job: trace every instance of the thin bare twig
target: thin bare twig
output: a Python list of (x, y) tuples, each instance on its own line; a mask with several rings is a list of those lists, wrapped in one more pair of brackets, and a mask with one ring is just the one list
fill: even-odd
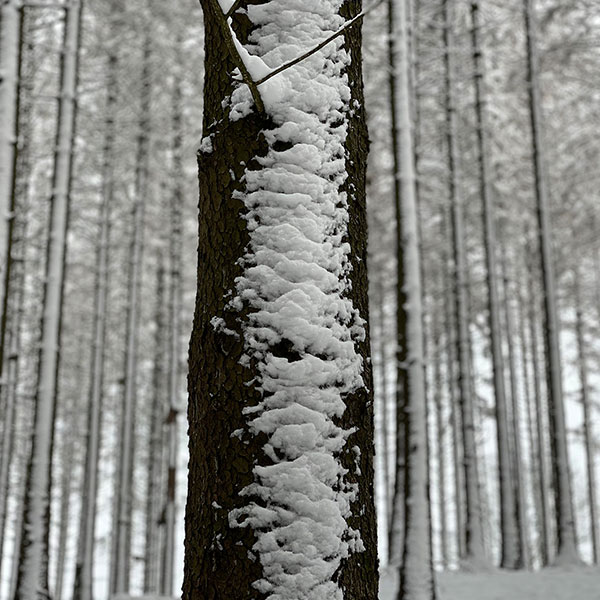
[(226, 19), (229, 19), (236, 10), (237, 10), (244, 0), (235, 0), (230, 8), (225, 15)]
[(226, 15), (221, 8), (218, 0), (210, 0), (219, 25), (222, 31), (226, 45), (231, 57), (242, 76), (242, 78), (250, 90), (253, 99), (258, 111), (261, 113), (265, 112), (264, 104), (259, 91), (257, 85), (252, 78), (245, 64), (236, 47), (233, 37), (234, 33), (230, 30)]
[(306, 59), (320, 50), (332, 41), (343, 34), (360, 20), (361, 20), (368, 14), (383, 2), (383, 0), (377, 0), (372, 6), (357, 15), (343, 25), (340, 29), (320, 43), (305, 53), (294, 59), (282, 65), (255, 82), (257, 86), (264, 83), (275, 76)]

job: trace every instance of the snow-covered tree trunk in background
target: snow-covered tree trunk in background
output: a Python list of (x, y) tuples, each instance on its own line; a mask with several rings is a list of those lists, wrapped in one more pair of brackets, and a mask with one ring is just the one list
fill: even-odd
[(456, 163), (458, 155), (453, 52), (454, 51), (452, 14), (449, 0), (444, 0), (444, 34), (445, 100), (447, 136), (448, 168), (449, 174), (448, 178), (452, 220), (452, 239), (454, 263), (454, 296), (457, 325), (456, 354), (458, 358), (458, 381), (462, 445), (463, 453), (462, 467), (464, 471), (466, 519), (465, 525), (466, 531), (464, 554), (460, 554), (460, 560), (469, 563), (478, 563), (484, 559), (483, 536), (481, 526), (479, 490), (472, 393), (469, 349), (470, 345), (467, 297), (467, 272), (466, 253), (464, 244), (463, 203), (458, 186), (458, 167)]
[(587, 478), (587, 497), (589, 506), (590, 532), (593, 564), (599, 564), (599, 546), (598, 529), (600, 525), (597, 500), (595, 465), (595, 444), (593, 432), (592, 403), (590, 396), (590, 391), (587, 361), (587, 351), (581, 289), (580, 285), (581, 271), (577, 266), (573, 271), (574, 283), (574, 298), (576, 313), (575, 330), (576, 328), (577, 361), (579, 369), (580, 387), (580, 394), (583, 411), (583, 424), (584, 444), (586, 456)]
[(540, 484), (538, 489), (540, 510), (540, 532), (541, 566), (549, 565), (551, 530), (551, 519), (549, 501), (549, 483), (548, 470), (546, 462), (546, 434), (544, 426), (542, 396), (541, 373), (539, 357), (538, 334), (538, 313), (537, 308), (539, 301), (533, 286), (534, 276), (534, 258), (528, 244), (526, 250), (527, 260), (527, 288), (530, 292), (530, 296), (528, 314), (529, 336), (531, 348), (531, 358), (534, 388), (534, 403), (536, 418), (536, 464)]
[(232, 3), (202, 0), (206, 30), (204, 136), (199, 157), (200, 186), (198, 295), (190, 351), (189, 392), (190, 458), (183, 599), (238, 600), (250, 597), (376, 600), (378, 583), (373, 480), (373, 395), (368, 351), (365, 186), (367, 141), (362, 91), (360, 21), (356, 21), (328, 44), (296, 64), (269, 78), (273, 70), (305, 53), (345, 25), (360, 9), (360, 2), (339, 0), (278, 0), (255, 5), (237, 3), (229, 26), (222, 14)]
[[(432, 362), (434, 375), (433, 392), (435, 412), (436, 434), (435, 452), (437, 457), (437, 469), (438, 483), (437, 487), (440, 536), (440, 549), (441, 565), (443, 569), (447, 569), (449, 556), (447, 506), (446, 444), (446, 432), (448, 428), (448, 420), (445, 409), (443, 394), (443, 375), (442, 371), (443, 361), (442, 336), (439, 310), (434, 306), (432, 312), (432, 337), (434, 342)], [(444, 281), (441, 277), (441, 285), (439, 289), (443, 290)]]
[(117, 67), (117, 57), (113, 49), (107, 58), (107, 96), (105, 110), (101, 200), (98, 212), (98, 238), (96, 244), (96, 261), (90, 385), (88, 397), (88, 404), (84, 477), (82, 484), (82, 496), (73, 597), (74, 600), (92, 600), (92, 593), (95, 540), (96, 508), (98, 492), (98, 469), (101, 435), (101, 422), (103, 391), (107, 304), (108, 290), (108, 266), (110, 217), (114, 194), (115, 142), (115, 117), (117, 93), (116, 71)]
[(402, 556), (399, 597), (403, 600), (432, 600), (435, 596), (435, 587), (431, 557), (428, 462), (427, 403), (425, 388), (421, 276), (418, 231), (414, 142), (411, 107), (409, 24), (407, 0), (395, 0), (392, 5), (394, 53), (396, 60), (396, 92), (392, 109), (396, 114), (396, 131), (395, 140), (399, 157), (398, 170), (395, 175), (400, 181), (399, 213), (397, 219), (401, 267), (399, 273), (398, 321), (400, 325), (398, 355), (403, 399), (397, 410), (405, 410), (404, 420), (398, 423), (406, 428), (402, 437), (404, 445), (397, 448), (398, 454), (404, 454), (404, 472), (397, 472), (396, 476), (404, 476)]
[(156, 303), (154, 318), (155, 327), (154, 338), (154, 361), (152, 379), (152, 403), (150, 415), (149, 448), (147, 470), (147, 484), (145, 518), (146, 524), (144, 566), (144, 593), (150, 595), (159, 593), (161, 572), (160, 563), (160, 537), (165, 521), (161, 518), (163, 482), (162, 477), (164, 469), (164, 437), (165, 399), (167, 391), (165, 367), (166, 361), (165, 292), (165, 272), (163, 255), (159, 253), (157, 263)]
[(18, 137), (18, 108), (22, 23), (22, 10), (20, 0), (3, 0), (0, 4), (0, 309), (1, 313), (0, 330), (0, 390), (2, 390), (6, 326), (6, 312), (11, 260), (10, 253), (13, 216), (15, 197), (15, 184)]
[[(176, 504), (176, 486), (178, 442), (178, 415), (180, 407), (180, 357), (181, 351), (180, 336), (182, 239), (182, 207), (184, 195), (183, 185), (184, 181), (182, 147), (183, 134), (182, 125), (182, 82), (179, 71), (174, 78), (172, 95), (173, 127), (172, 158), (173, 188), (171, 193), (170, 212), (169, 251), (170, 281), (168, 300), (168, 397), (167, 432), (167, 473), (165, 507), (165, 532), (162, 562), (161, 595), (169, 596), (174, 593), (173, 587), (175, 552)], [(183, 41), (177, 39), (177, 49), (180, 50)]]
[[(521, 378), (525, 408), (528, 455), (528, 469), (531, 492), (533, 519), (532, 528), (534, 532), (531, 547), (530, 565), (533, 566), (536, 555), (542, 563), (542, 512), (540, 498), (540, 475), (536, 452), (536, 437), (534, 424), (536, 420), (535, 407), (531, 392), (531, 380), (527, 333), (527, 323), (525, 307), (525, 286), (517, 285), (516, 292), (518, 307), (518, 319), (517, 328), (520, 347)], [(523, 282), (527, 281), (524, 271), (517, 280)], [(527, 299), (532, 300), (531, 296), (528, 292)], [(525, 520), (525, 527), (529, 526)]]
[(68, 210), (70, 192), (76, 107), (76, 94), (82, 3), (78, 0), (72, 0), (66, 10), (61, 68), (59, 108), (55, 152), (44, 296), (41, 339), (35, 398), (35, 412), (31, 452), (27, 473), (23, 529), (19, 559), (19, 571), (15, 600), (34, 600), (48, 595), (48, 545), (50, 473), (52, 458), (57, 369), (59, 357), (64, 268), (67, 238)]
[(500, 504), (501, 550), (500, 565), (505, 568), (517, 568), (519, 560), (517, 544), (518, 538), (516, 523), (516, 504), (511, 474), (507, 411), (500, 327), (500, 306), (498, 294), (496, 250), (496, 232), (494, 202), (492, 195), (492, 183), (489, 162), (490, 158), (489, 127), (487, 116), (487, 97), (484, 85), (484, 67), (480, 40), (481, 28), (479, 1), (475, 0), (471, 2), (472, 29), (471, 44), (474, 66), (475, 100), (479, 181), (479, 191), (483, 208), (484, 244), (486, 267), (486, 281), (488, 297), (488, 321), (492, 362), (497, 435)]
[(532, 144), (533, 166), (535, 182), (535, 194), (538, 224), (539, 248), (544, 304), (544, 338), (546, 353), (546, 375), (548, 395), (553, 482), (558, 547), (555, 559), (556, 564), (576, 564), (580, 561), (577, 545), (568, 452), (565, 410), (562, 385), (561, 360), (559, 341), (559, 325), (556, 302), (557, 295), (553, 261), (550, 207), (544, 150), (542, 142), (542, 123), (541, 102), (538, 78), (538, 62), (533, 9), (533, 0), (524, 0), (524, 11), (527, 47), (527, 76)]
[(506, 246), (501, 244), (501, 272), (503, 284), (503, 302), (504, 329), (506, 336), (506, 361), (509, 377), (510, 401), (508, 405), (510, 442), (511, 470), (512, 475), (511, 482), (515, 503), (515, 517), (517, 536), (517, 553), (518, 559), (512, 568), (527, 568), (529, 564), (528, 542), (526, 533), (528, 520), (526, 515), (525, 484), (522, 463), (521, 422), (516, 368), (516, 360), (513, 341), (515, 336), (510, 294), (510, 283), (507, 268)]
[(111, 581), (110, 588), (112, 593), (129, 593), (130, 572), (134, 459), (135, 437), (135, 420), (137, 391), (137, 363), (141, 297), (140, 293), (142, 272), (145, 208), (148, 191), (148, 167), (150, 124), (151, 78), (150, 65), (152, 40), (149, 32), (146, 32), (143, 44), (142, 57), (142, 69), (140, 87), (140, 101), (136, 163), (132, 237), (129, 259), (129, 267), (126, 327), (123, 402), (120, 438), (120, 447), (115, 496), (115, 512), (116, 526), (113, 532), (111, 559)]
[(387, 0), (387, 20), (388, 30), (387, 47), (390, 112), (392, 162), (393, 176), (393, 196), (396, 225), (397, 286), (396, 291), (397, 304), (396, 315), (396, 381), (395, 396), (396, 410), (394, 484), (392, 499), (390, 521), (388, 529), (388, 562), (398, 566), (402, 560), (404, 528), (404, 512), (406, 456), (404, 450), (406, 443), (406, 421), (407, 399), (405, 392), (406, 380), (405, 382), (406, 370), (402, 367), (406, 349), (406, 330), (405, 315), (401, 307), (403, 300), (402, 283), (404, 279), (402, 253), (401, 224), (401, 168), (398, 99), (399, 94), (398, 78), (399, 45), (396, 6), (397, 0)]
[(440, 238), (445, 241), (441, 254), (443, 290), (444, 314), (443, 328), (445, 332), (444, 336), (446, 364), (445, 369), (449, 411), (449, 426), (451, 430), (454, 498), (456, 555), (457, 559), (464, 554), (465, 541), (464, 536), (464, 497), (461, 473), (460, 429), (459, 422), (456, 377), (456, 346), (457, 330), (455, 310), (454, 290), (452, 274), (452, 262), (450, 257), (452, 253), (452, 244), (450, 232), (450, 212), (444, 206), (440, 215)]

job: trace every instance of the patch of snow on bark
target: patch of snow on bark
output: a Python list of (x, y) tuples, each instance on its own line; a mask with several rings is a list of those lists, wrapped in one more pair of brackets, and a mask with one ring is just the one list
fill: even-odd
[[(263, 567), (263, 577), (253, 585), (271, 600), (341, 600), (344, 594), (334, 579), (342, 560), (363, 548), (359, 535), (347, 523), (357, 488), (345, 481), (346, 471), (338, 458), (353, 430), (344, 430), (333, 421), (345, 412), (344, 396), (363, 386), (362, 365), (355, 341), (365, 339), (363, 321), (347, 296), (350, 246), (345, 242), (348, 220), (347, 199), (341, 187), (346, 178), (345, 165), (346, 111), (351, 97), (344, 69), (350, 62), (341, 37), (304, 61), (267, 81), (260, 89), (265, 108), (276, 127), (264, 132), (269, 148), (265, 157), (258, 159), (261, 169), (245, 171), (245, 192), (239, 195), (246, 207), (250, 241), (231, 306), (250, 308), (244, 332), (246, 354), (243, 363), (256, 365), (262, 402), (245, 410), (251, 434), (266, 434), (265, 465), (254, 466), (254, 482), (241, 492), (248, 499), (247, 505), (230, 513), (230, 526), (251, 526), (257, 536), (254, 549)], [(248, 6), (248, 15), (256, 27), (242, 53), (244, 62), (257, 77), (302, 54), (345, 23), (338, 13), (342, 0), (281, 0)], [(231, 97), (232, 118), (240, 118), (250, 110), (251, 100), (247, 87), (240, 84)]]

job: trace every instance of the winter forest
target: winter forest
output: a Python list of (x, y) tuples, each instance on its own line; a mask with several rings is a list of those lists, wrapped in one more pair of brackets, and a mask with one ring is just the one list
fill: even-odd
[(600, 600), (600, 195), (600, 4), (593, 0), (0, 0), (0, 600)]

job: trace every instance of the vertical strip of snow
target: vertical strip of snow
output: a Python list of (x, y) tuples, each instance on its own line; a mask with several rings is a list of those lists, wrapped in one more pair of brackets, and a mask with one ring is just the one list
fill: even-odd
[[(11, 217), (11, 198), (14, 188), (14, 162), (17, 145), (17, 123), (18, 119), (17, 102), (18, 87), (20, 34), (21, 30), (20, 21), (20, 0), (4, 0), (0, 5), (0, 310), (5, 304), (4, 297), (7, 292), (6, 288), (6, 272), (8, 263), (9, 243), (9, 221)], [(0, 361), (0, 375), (4, 366)], [(2, 342), (4, 342), (4, 332), (2, 332)]]
[(79, 40), (82, 4), (79, 0), (72, 0), (66, 12), (61, 70), (60, 97), (52, 191), (52, 195), (42, 322), (42, 331), (35, 399), (35, 414), (32, 449), (27, 478), (23, 536), (16, 596), (19, 600), (35, 600), (40, 591), (40, 585), (47, 586), (47, 581), (40, 581), (46, 571), (44, 551), (48, 531), (49, 480), (52, 457), (52, 443), (55, 407), (56, 379), (60, 342), (60, 328), (69, 198), (70, 192), (75, 120)]
[[(232, 305), (237, 308), (247, 307), (250, 313), (243, 325), (247, 362), (253, 366), (263, 398), (257, 406), (246, 408), (249, 435), (265, 435), (264, 458), (254, 469), (254, 482), (242, 491), (246, 504), (230, 513), (230, 526), (251, 526), (257, 538), (253, 550), (262, 566), (263, 576), (253, 586), (272, 600), (323, 600), (342, 599), (343, 591), (334, 580), (342, 560), (363, 547), (358, 533), (347, 524), (356, 488), (348, 483), (339, 456), (351, 432), (335, 424), (345, 411), (344, 396), (363, 386), (361, 360), (354, 342), (365, 338), (363, 321), (347, 295), (349, 288), (348, 202), (342, 187), (346, 179), (345, 148), (350, 91), (344, 69), (351, 59), (340, 37), (310, 57), (259, 86), (266, 112), (275, 125), (264, 133), (269, 147), (265, 156), (259, 159), (260, 169), (246, 170), (243, 199), (250, 238)], [(343, 0), (280, 0), (247, 7), (249, 19), (256, 27), (245, 50), (272, 69), (296, 58), (345, 24), (339, 12)], [(244, 85), (232, 94), (232, 118), (240, 118), (250, 109), (251, 97)]]
[(542, 142), (542, 111), (538, 77), (538, 60), (533, 5), (533, 0), (524, 0), (524, 15), (526, 32), (529, 104), (532, 139), (532, 152), (537, 214), (541, 272), (543, 281), (544, 319), (544, 338), (546, 353), (546, 374), (547, 378), (552, 465), (558, 547), (555, 562), (559, 564), (576, 564), (580, 561), (575, 530), (575, 519), (569, 463), (565, 410), (562, 383), (562, 364), (559, 339), (560, 327), (557, 310), (557, 294), (553, 259), (550, 199), (547, 184), (546, 159)]
[(401, 569), (401, 592), (406, 600), (429, 600), (435, 596), (430, 547), (430, 518), (428, 490), (427, 405), (425, 389), (421, 270), (419, 251), (414, 140), (411, 109), (409, 22), (407, 0), (396, 0), (394, 5), (398, 62), (396, 107), (400, 156), (401, 208), (401, 228), (399, 232), (402, 251), (402, 297), (404, 301), (402, 309), (405, 316), (405, 387), (407, 414), (406, 440), (404, 451), (406, 455), (406, 479), (404, 523), (403, 559)]
[(150, 33), (147, 33), (144, 42), (142, 76), (140, 95), (140, 113), (138, 143), (136, 163), (135, 197), (133, 211), (133, 230), (131, 244), (129, 268), (129, 284), (127, 304), (125, 364), (123, 404), (123, 411), (116, 496), (116, 531), (113, 531), (113, 544), (111, 560), (111, 592), (128, 594), (130, 563), (135, 432), (134, 426), (137, 392), (137, 366), (140, 294), (144, 245), (144, 229), (145, 207), (148, 185), (149, 122), (151, 83), (150, 63), (152, 42)]
[(102, 198), (99, 210), (100, 229), (99, 233), (96, 260), (93, 339), (87, 427), (87, 443), (79, 531), (77, 560), (73, 596), (75, 600), (91, 600), (92, 596), (95, 525), (96, 521), (96, 506), (98, 490), (98, 467), (101, 432), (101, 412), (102, 408), (107, 298), (108, 294), (108, 264), (110, 217), (114, 183), (114, 155), (116, 88), (117, 56), (111, 51), (108, 62), (107, 96), (102, 176)]
[[(173, 177), (174, 187), (171, 199), (170, 215), (171, 227), (169, 234), (170, 285), (168, 305), (169, 317), (168, 386), (169, 409), (167, 421), (167, 490), (165, 513), (165, 536), (163, 558), (163, 571), (161, 581), (161, 593), (167, 597), (173, 594), (175, 546), (176, 504), (179, 396), (180, 372), (180, 322), (181, 300), (182, 218), (183, 192), (182, 117), (182, 92), (180, 75), (174, 79), (173, 98)], [(177, 43), (178, 55), (183, 42), (179, 37)]]

